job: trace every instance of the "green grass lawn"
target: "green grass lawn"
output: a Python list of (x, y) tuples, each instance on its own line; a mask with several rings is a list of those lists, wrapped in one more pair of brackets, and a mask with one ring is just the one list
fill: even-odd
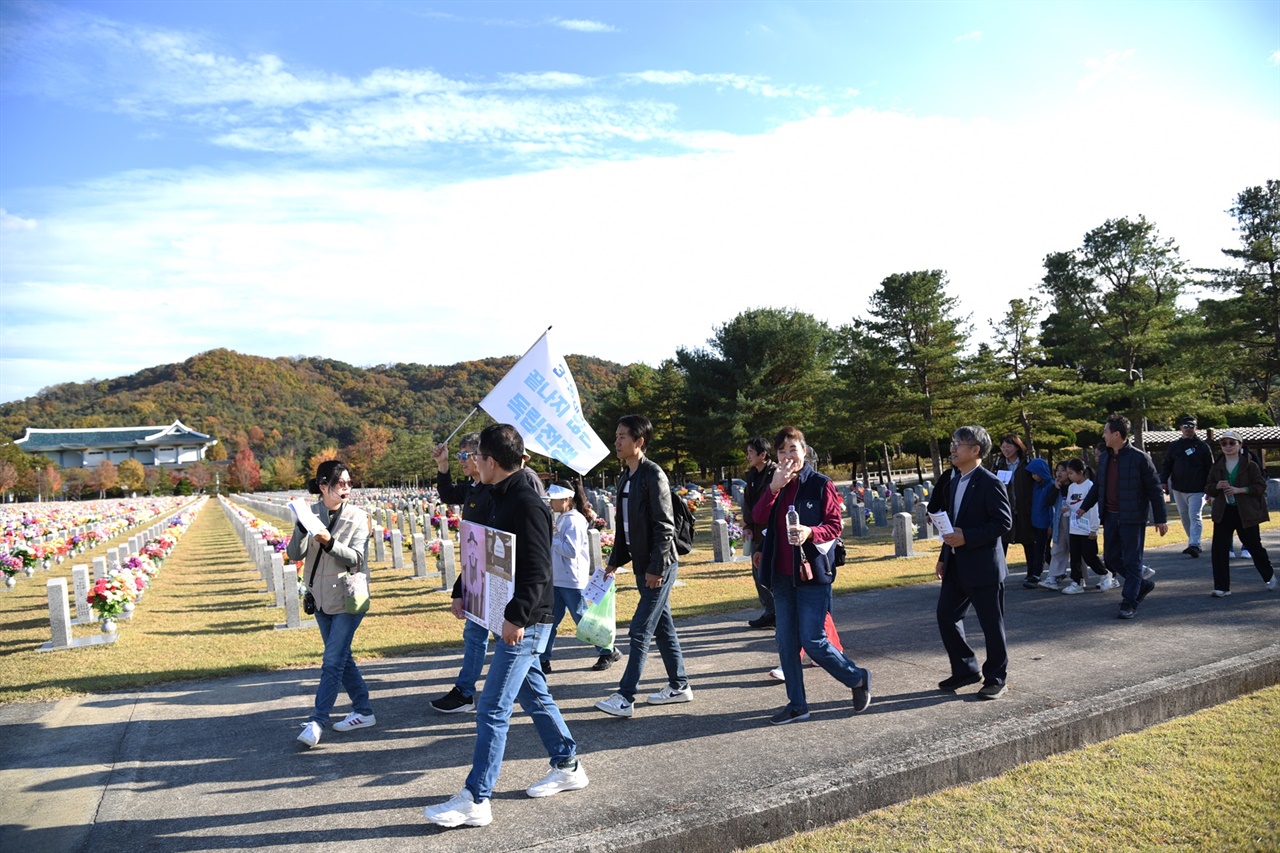
[(850, 851), (1066, 851), (1084, 853), (1142, 850), (1183, 851), (1280, 851), (1280, 687), (1271, 687), (1206, 710), (1078, 750), (1022, 766), (989, 780), (943, 791), (752, 850), (758, 853), (846, 853)]

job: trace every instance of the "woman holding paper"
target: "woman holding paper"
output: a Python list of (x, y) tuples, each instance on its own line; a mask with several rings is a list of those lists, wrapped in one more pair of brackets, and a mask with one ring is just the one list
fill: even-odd
[[(567, 613), (572, 613), (575, 623), (580, 623), (588, 605), (583, 593), (591, 578), (587, 517), (587, 501), (580, 482), (559, 481), (547, 491), (552, 511), (559, 514), (551, 544), (554, 600), (551, 627), (546, 649), (540, 658), (543, 674), (551, 672), (552, 653), (559, 625)], [(616, 649), (597, 647), (598, 659), (591, 668), (596, 671), (606, 670), (622, 657)]]
[[(314, 710), (297, 739), (309, 747), (316, 746), (328, 721), (340, 688), (345, 689), (352, 702), (353, 712), (332, 727), (337, 732), (372, 726), (376, 721), (369, 703), (369, 692), (351, 653), (353, 637), (365, 614), (347, 613), (345, 576), (348, 572), (362, 574), (367, 588), (369, 572), (365, 557), (369, 531), (368, 513), (347, 503), (352, 485), (349, 470), (342, 461), (330, 460), (319, 464), (315, 478), (308, 483), (309, 492), (321, 496), (309, 509), (324, 527), (317, 530), (314, 518), (300, 518), (286, 551), (290, 561), (304, 560), (304, 579), (315, 604), (315, 617), (324, 645), (321, 674), (315, 698)], [(310, 534), (304, 524), (313, 525)]]

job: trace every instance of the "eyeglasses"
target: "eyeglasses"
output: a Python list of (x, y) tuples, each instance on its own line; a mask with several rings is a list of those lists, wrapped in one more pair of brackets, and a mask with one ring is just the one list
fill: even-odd
[(331, 488), (338, 487), (348, 487), (348, 488), (352, 486), (352, 481), (349, 479), (343, 479), (331, 482), (329, 485)]
[(1239, 443), (1236, 439), (1224, 439), (1219, 441), (1220, 446), (1233, 446)]
[(981, 446), (972, 442), (964, 442), (952, 441), (949, 446), (953, 449), (965, 446), (973, 447), (977, 447)]
[(478, 455), (476, 452), (472, 451), (473, 452), (460, 452), (456, 454), (456, 459), (460, 461), (466, 461), (473, 456)]

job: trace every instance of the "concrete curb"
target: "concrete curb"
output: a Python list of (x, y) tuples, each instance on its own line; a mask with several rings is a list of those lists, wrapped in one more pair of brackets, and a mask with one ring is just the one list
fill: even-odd
[(1276, 645), (1093, 698), (1086, 703), (1074, 703), (911, 749), (891, 763), (878, 758), (855, 764), (842, 774), (821, 773), (762, 787), (752, 795), (726, 803), (701, 802), (684, 810), (617, 825), (609, 829), (534, 846), (527, 850), (635, 851), (641, 853), (720, 851), (761, 844), (850, 818), (921, 795), (999, 775), (1019, 765), (1137, 731), (1280, 683), (1280, 646)]

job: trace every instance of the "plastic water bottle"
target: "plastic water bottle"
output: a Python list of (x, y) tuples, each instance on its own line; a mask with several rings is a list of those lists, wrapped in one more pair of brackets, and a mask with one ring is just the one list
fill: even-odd
[(789, 505), (786, 516), (786, 520), (789, 542), (795, 544), (798, 537), (799, 517), (794, 505)]

